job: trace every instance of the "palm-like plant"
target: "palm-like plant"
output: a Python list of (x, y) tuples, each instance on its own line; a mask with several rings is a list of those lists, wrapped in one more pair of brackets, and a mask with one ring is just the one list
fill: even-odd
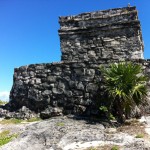
[(144, 98), (147, 94), (146, 84), (147, 78), (147, 77), (142, 74), (142, 68), (140, 65), (131, 63), (132, 62), (120, 62), (122, 63), (117, 63), (110, 65), (110, 68), (105, 69), (101, 69), (104, 78), (105, 88), (105, 92), (107, 92), (109, 97), (111, 100), (111, 101), (110, 105), (115, 106), (116, 110), (117, 110), (120, 121), (123, 122), (123, 114), (125, 114), (127, 118), (130, 113), (132, 107), (136, 105), (138, 105), (144, 102)]

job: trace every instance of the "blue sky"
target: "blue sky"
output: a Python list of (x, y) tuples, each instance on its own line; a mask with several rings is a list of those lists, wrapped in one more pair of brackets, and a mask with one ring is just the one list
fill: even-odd
[(13, 83), (13, 74), (14, 68), (24, 65), (32, 64), (37, 63), (48, 63), (53, 62), (60, 61), (61, 52), (60, 51), (60, 43), (58, 33), (59, 26), (58, 19), (59, 16), (73, 15), (85, 12), (88, 12), (98, 10), (102, 10), (119, 7), (125, 7), (129, 2), (132, 6), (136, 6), (139, 12), (139, 18), (141, 22), (144, 42), (145, 50), (144, 54), (145, 58), (150, 58), (150, 44), (149, 40), (150, 34), (150, 0), (53, 0), (0, 0), (0, 99), (8, 99), (8, 95)]

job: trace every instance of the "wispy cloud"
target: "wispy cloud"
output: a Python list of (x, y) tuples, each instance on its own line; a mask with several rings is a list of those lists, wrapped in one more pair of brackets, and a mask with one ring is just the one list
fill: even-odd
[(5, 101), (9, 101), (9, 96), (10, 92), (6, 91), (0, 91), (0, 100)]

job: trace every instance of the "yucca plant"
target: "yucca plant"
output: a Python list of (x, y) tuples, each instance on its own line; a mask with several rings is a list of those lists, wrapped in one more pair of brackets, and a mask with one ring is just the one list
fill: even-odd
[(115, 107), (116, 111), (117, 111), (120, 122), (123, 122), (124, 118), (124, 113), (126, 118), (127, 118), (130, 113), (133, 106), (141, 104), (144, 102), (144, 98), (147, 94), (146, 81), (148, 80), (147, 77), (142, 74), (142, 68), (139, 64), (135, 64), (131, 62), (119, 62), (121, 63), (117, 63), (111, 64), (109, 68), (102, 68), (100, 69), (104, 78), (105, 92), (107, 92), (109, 99), (111, 100), (110, 105), (114, 107)]

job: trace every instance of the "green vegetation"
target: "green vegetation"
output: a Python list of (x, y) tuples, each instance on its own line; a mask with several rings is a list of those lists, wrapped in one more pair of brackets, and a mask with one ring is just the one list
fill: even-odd
[(10, 119), (2, 119), (4, 120), (0, 121), (0, 124), (19, 124), (23, 122), (33, 122), (42, 120), (39, 118), (31, 118), (27, 120), (17, 119), (14, 118)]
[(8, 103), (5, 101), (0, 100), (0, 105), (4, 105)]
[(0, 120), (0, 124), (18, 124), (22, 122), (24, 120), (16, 119), (5, 119), (1, 121)]
[(65, 123), (61, 122), (57, 123), (57, 126), (65, 126)]
[(33, 118), (28, 119), (27, 122), (31, 122), (40, 121), (42, 119), (40, 118), (33, 117)]
[(17, 134), (10, 134), (10, 131), (8, 130), (6, 130), (0, 133), (0, 146), (1, 146), (11, 141), (12, 139), (17, 137)]
[(110, 149), (113, 150), (119, 150), (119, 147), (118, 146), (114, 146)]
[(112, 144), (108, 145), (106, 143), (106, 145), (95, 147), (90, 147), (84, 150), (117, 150), (121, 149), (121, 147), (116, 145), (110, 145)]
[(115, 118), (112, 114), (108, 109), (106, 106), (101, 106), (99, 107), (100, 111), (104, 112), (102, 113), (106, 113), (105, 114), (109, 120), (115, 120)]
[(104, 80), (105, 92), (108, 98), (107, 97), (106, 107), (107, 107), (109, 111), (113, 109), (115, 109), (115, 112), (118, 112), (115, 114), (118, 118), (118, 120), (121, 124), (122, 123), (130, 116), (131, 110), (131, 109), (137, 105), (146, 103), (145, 102), (144, 99), (147, 94), (146, 84), (147, 78), (147, 77), (142, 74), (142, 68), (140, 65), (129, 62), (120, 62), (122, 63), (117, 63), (111, 64), (109, 68), (103, 68), (101, 66), (100, 70), (102, 73)]
[(144, 138), (144, 135), (142, 134), (138, 134), (134, 137), (137, 138)]

